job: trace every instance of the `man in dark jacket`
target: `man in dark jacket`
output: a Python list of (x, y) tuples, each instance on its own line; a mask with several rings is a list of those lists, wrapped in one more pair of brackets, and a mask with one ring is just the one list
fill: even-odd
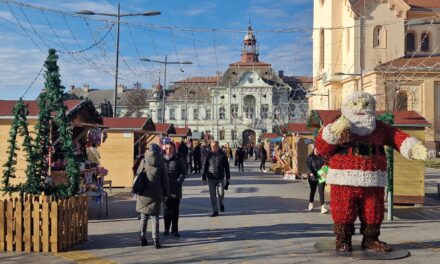
[(238, 166), (238, 170), (240, 171), (244, 171), (244, 167), (243, 165), (245, 158), (246, 152), (245, 154), (245, 149), (242, 147), (238, 147), (235, 154), (235, 162), (236, 162)]
[(203, 165), (205, 159), (206, 158), (207, 154), (211, 152), (210, 142), (207, 140), (205, 140), (205, 144), (202, 146), (201, 147), (201, 161)]
[(220, 205), (220, 211), (224, 212), (224, 204), (223, 202), (224, 198), (225, 178), (226, 176), (226, 186), (230, 185), (229, 184), (230, 176), (230, 170), (228, 160), (226, 154), (220, 150), (218, 141), (212, 141), (211, 144), (211, 151), (206, 157), (203, 163), (202, 172), (202, 179), (204, 184), (208, 184), (209, 188), (211, 203), (213, 211), (212, 217), (218, 216), (218, 202)]
[(164, 153), (165, 171), (169, 180), (169, 193), (168, 198), (164, 204), (164, 219), (165, 229), (164, 234), (165, 236), (169, 235), (170, 226), (171, 228), (171, 234), (178, 238), (181, 235), (178, 232), (178, 225), (179, 211), (180, 201), (182, 197), (182, 185), (186, 175), (186, 169), (185, 162), (175, 150), (175, 145), (173, 142), (169, 142), (169, 143), (165, 145), (165, 155)]
[(184, 141), (182, 140), (179, 145), (178, 148), (177, 152), (178, 152), (181, 158), (185, 161), (186, 161), (188, 153), (188, 148)]
[(265, 149), (263, 144), (261, 144), (260, 147), (260, 151), (259, 155), (261, 160), (260, 167), (260, 171), (265, 172), (266, 172), (265, 165), (265, 163), (267, 159), (267, 153), (266, 149)]
[(195, 173), (200, 173), (201, 171), (202, 162), (201, 157), (201, 144), (199, 143), (197, 143), (196, 147), (194, 149), (194, 155), (193, 153), (194, 159), (194, 167)]

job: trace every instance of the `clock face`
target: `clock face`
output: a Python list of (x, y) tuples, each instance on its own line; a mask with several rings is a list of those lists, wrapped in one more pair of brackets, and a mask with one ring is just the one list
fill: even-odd
[(249, 84), (250, 83), (253, 83), (254, 80), (252, 76), (251, 75), (248, 79)]

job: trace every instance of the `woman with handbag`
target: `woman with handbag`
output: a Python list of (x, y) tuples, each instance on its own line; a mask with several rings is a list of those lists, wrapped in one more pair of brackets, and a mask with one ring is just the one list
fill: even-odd
[(146, 232), (148, 220), (151, 216), (152, 228), (152, 236), (154, 245), (157, 249), (161, 247), (159, 240), (159, 215), (161, 211), (161, 204), (167, 198), (169, 191), (169, 187), (168, 178), (165, 172), (164, 162), (161, 149), (157, 144), (152, 144), (151, 150), (147, 150), (144, 158), (140, 164), (137, 171), (137, 178), (134, 183), (133, 190), (137, 195), (136, 200), (136, 211), (141, 214), (140, 225), (140, 246), (147, 246)]

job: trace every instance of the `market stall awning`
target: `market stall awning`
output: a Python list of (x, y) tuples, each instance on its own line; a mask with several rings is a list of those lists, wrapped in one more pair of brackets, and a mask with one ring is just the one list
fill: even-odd
[[(13, 118), (13, 114), (12, 112), (15, 105), (17, 104), (18, 100), (0, 100), (0, 117), (3, 119), (11, 119)], [(26, 106), (27, 105), (29, 112), (28, 119), (35, 119), (38, 115), (39, 113), (38, 100), (25, 100), (24, 102)], [(67, 108), (68, 112), (69, 112), (81, 103), (81, 100), (65, 100), (64, 102)]]
[(191, 139), (200, 140), (204, 138), (204, 133), (202, 132), (192, 132), (191, 136), (189, 138)]
[(111, 117), (105, 117), (103, 118), (104, 122), (104, 125), (108, 127), (110, 131), (111, 130), (117, 130), (143, 132), (152, 132), (156, 130), (155, 125), (151, 118), (149, 117), (132, 118), (130, 117), (115, 118)]
[(186, 137), (191, 136), (192, 134), (191, 129), (188, 127), (181, 127), (183, 128), (176, 127), (175, 130), (176, 131), (175, 134), (171, 134), (171, 136)]
[(171, 123), (156, 123), (155, 126), (156, 130), (155, 131), (156, 134), (165, 135), (167, 135), (176, 134), (176, 130), (173, 124)]
[(282, 132), (285, 134), (298, 134), (302, 135), (311, 134), (314, 132), (312, 130), (308, 128), (306, 123), (290, 123), (282, 127)]

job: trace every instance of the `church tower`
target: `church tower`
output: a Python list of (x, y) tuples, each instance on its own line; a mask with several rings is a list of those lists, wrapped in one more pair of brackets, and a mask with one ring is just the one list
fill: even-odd
[(248, 31), (244, 38), (243, 43), (241, 58), (241, 63), (249, 64), (253, 64), (254, 63), (259, 62), (258, 56), (259, 56), (258, 52), (257, 41), (255, 35), (253, 34), (253, 30), (251, 26), (248, 26)]

